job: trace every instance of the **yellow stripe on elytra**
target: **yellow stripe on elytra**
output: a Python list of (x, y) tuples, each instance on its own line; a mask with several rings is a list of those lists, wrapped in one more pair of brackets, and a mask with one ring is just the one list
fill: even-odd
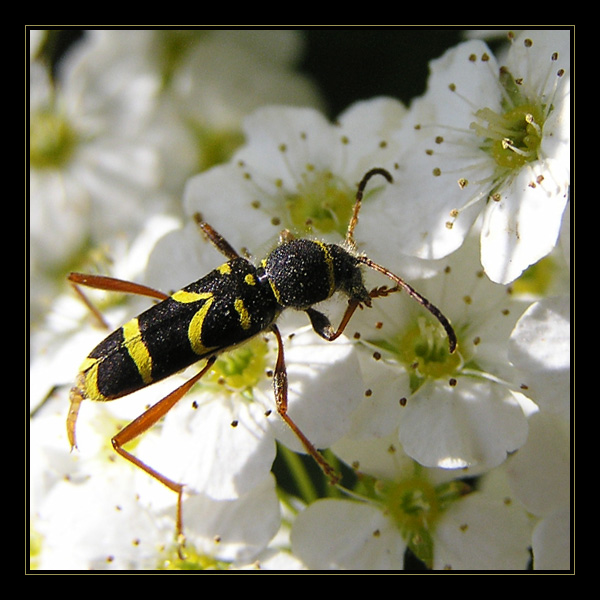
[(325, 243), (318, 241), (314, 242), (319, 245), (323, 252), (324, 258), (327, 265), (328, 270), (329, 290), (329, 297), (335, 292), (335, 280), (334, 273), (333, 258)]
[[(174, 293), (171, 297), (175, 301), (181, 303), (193, 303), (203, 300), (205, 301), (199, 310), (193, 316), (188, 327), (188, 338), (193, 352), (198, 355), (204, 355), (208, 353), (210, 349), (204, 346), (202, 342), (202, 326), (205, 318), (214, 300), (213, 293), (209, 292), (192, 292), (181, 290)], [(229, 269), (229, 265), (226, 263), (221, 266)], [(226, 271), (221, 270), (224, 275)]]
[(107, 399), (99, 390), (97, 381), (98, 375), (98, 359), (87, 357), (81, 366), (80, 371), (83, 376), (83, 393), (85, 397), (93, 401), (106, 401)]
[(204, 346), (202, 342), (202, 329), (203, 323), (208, 312), (214, 301), (213, 295), (211, 293), (203, 294), (206, 301), (199, 310), (195, 313), (190, 322), (188, 329), (188, 337), (192, 350), (198, 355), (205, 355), (210, 349)]
[(98, 362), (98, 358), (89, 357), (88, 355), (80, 367), (79, 372), (84, 374), (89, 370)]
[(148, 384), (152, 382), (152, 359), (148, 350), (145, 344), (142, 340), (138, 319), (134, 318), (123, 326), (123, 332), (124, 344), (137, 368), (144, 383)]
[(240, 323), (242, 328), (246, 330), (250, 328), (251, 324), (251, 320), (250, 315), (244, 304), (242, 299), (239, 298), (235, 300), (234, 305), (235, 309), (238, 313), (240, 317)]
[(172, 294), (171, 298), (175, 301), (181, 303), (190, 303), (197, 302), (201, 300), (207, 300), (212, 298), (213, 294), (209, 292), (191, 292), (180, 290)]

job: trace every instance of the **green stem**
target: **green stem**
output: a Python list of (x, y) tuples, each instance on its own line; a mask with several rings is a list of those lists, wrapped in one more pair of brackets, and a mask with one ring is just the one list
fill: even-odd
[(308, 504), (318, 499), (319, 495), (309, 475), (304, 466), (300, 457), (295, 453), (287, 448), (283, 444), (279, 444), (279, 450), (282, 457), (285, 461), (291, 477), (297, 486), (303, 500)]

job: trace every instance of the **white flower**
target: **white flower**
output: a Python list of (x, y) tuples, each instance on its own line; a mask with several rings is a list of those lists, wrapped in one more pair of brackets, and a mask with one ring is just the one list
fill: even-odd
[[(171, 389), (180, 377), (153, 386), (124, 400), (103, 404), (88, 402), (81, 410), (78, 422), (78, 450), (70, 454), (65, 432), (66, 393), (58, 394), (41, 409), (32, 421), (31, 431), (36, 440), (31, 452), (31, 528), (40, 541), (34, 560), (37, 568), (45, 570), (132, 569), (184, 568), (179, 559), (180, 550), (175, 535), (175, 494), (132, 464), (116, 455), (110, 443), (111, 436)], [(221, 491), (221, 498), (215, 498), (221, 488), (230, 491), (235, 474), (233, 465), (220, 474), (213, 470), (209, 491), (216, 492), (210, 496), (195, 487), (196, 481), (190, 477), (183, 504), (183, 524), (186, 541), (184, 553), (197, 568), (206, 568), (215, 561), (246, 563), (255, 559), (279, 529), (280, 513), (273, 478), (269, 476), (270, 461), (261, 472), (256, 469), (248, 475), (257, 477), (234, 496)], [(147, 432), (131, 452), (169, 477), (178, 477), (180, 464), (189, 465), (181, 444), (169, 447), (172, 438), (158, 426)], [(256, 444), (244, 437), (234, 445), (226, 435), (211, 448), (214, 453), (224, 452), (231, 460), (234, 449), (241, 458), (252, 457)], [(213, 436), (232, 426), (213, 417), (205, 429)], [(162, 462), (155, 459), (162, 453), (170, 459)], [(205, 454), (204, 458), (210, 465), (212, 456)], [(193, 400), (187, 397), (183, 402), (191, 404)], [(200, 451), (208, 446), (200, 444)]]
[(292, 551), (312, 570), (403, 570), (407, 547), (428, 567), (437, 570), (525, 570), (529, 557), (530, 530), (525, 512), (506, 497), (472, 491), (467, 484), (455, 478), (460, 473), (436, 469), (424, 469), (405, 456), (388, 437), (364, 442), (344, 441), (335, 446), (336, 452), (358, 470), (358, 495), (353, 499), (323, 499), (309, 505), (295, 520), (291, 533)]
[(402, 295), (376, 300), (372, 309), (361, 312), (350, 326), (365, 347), (361, 355), (366, 392), (362, 407), (354, 416), (353, 437), (386, 436), (396, 431), (404, 451), (423, 465), (474, 470), (488, 469), (502, 463), (508, 454), (521, 446), (527, 437), (527, 422), (520, 402), (521, 392), (514, 368), (508, 358), (508, 340), (516, 322), (528, 303), (511, 295), (511, 290), (493, 283), (483, 275), (478, 260), (477, 239), (472, 235), (460, 250), (440, 262), (438, 274), (425, 280), (410, 282), (417, 290), (437, 306), (450, 320), (458, 338), (458, 346), (455, 354), (449, 354), (448, 336), (436, 319), (420, 305)]
[(510, 283), (529, 266), (548, 254), (556, 243), (569, 191), (570, 139), (570, 36), (567, 30), (535, 30), (522, 33), (514, 40), (502, 67), (484, 42), (474, 40), (460, 44), (432, 63), (427, 93), (413, 103), (401, 129), (396, 135), (404, 150), (397, 158), (399, 168), (394, 181), (377, 199), (377, 207), (363, 220), (376, 220), (378, 212), (386, 217), (382, 235), (403, 251), (424, 258), (440, 258), (457, 249), (480, 213), (484, 220), (481, 235), (481, 259), (486, 273), (495, 282)]
[(32, 531), (40, 540), (36, 554), (32, 556), (37, 568), (44, 570), (67, 570), (148, 568), (149, 563), (160, 548), (173, 542), (173, 519), (158, 518), (156, 513), (148, 509), (147, 496), (140, 496), (134, 468), (125, 461), (117, 461), (109, 442), (112, 433), (121, 421), (104, 406), (96, 407), (92, 419), (81, 419), (80, 428), (81, 452), (70, 454), (65, 431), (65, 409), (68, 403), (66, 391), (47, 401), (31, 421), (31, 446), (30, 477), (31, 481), (30, 508), (30, 522)]
[[(103, 242), (102, 236), (131, 227), (130, 221), (140, 222), (141, 200), (147, 198), (161, 180), (156, 150), (142, 137), (152, 105), (157, 84), (145, 72), (137, 72), (132, 65), (112, 63), (91, 44), (82, 41), (68, 55), (58, 73), (56, 83), (51, 82), (48, 73), (37, 69), (31, 72), (30, 142), (32, 238), (36, 243), (43, 233), (55, 235), (43, 246), (45, 254), (38, 258), (47, 263), (68, 242), (58, 232), (66, 230), (84, 241), (90, 235)], [(69, 218), (78, 220), (69, 227)], [(103, 78), (95, 77), (98, 71), (103, 73)]]

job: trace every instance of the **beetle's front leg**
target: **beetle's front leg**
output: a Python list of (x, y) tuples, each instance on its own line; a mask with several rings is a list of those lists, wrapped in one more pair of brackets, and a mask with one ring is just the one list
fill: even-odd
[(336, 339), (342, 334), (355, 311), (360, 305), (359, 301), (355, 299), (351, 299), (339, 325), (335, 331), (328, 317), (322, 313), (310, 307), (305, 311), (309, 317), (313, 328), (316, 333), (327, 341), (332, 341)]

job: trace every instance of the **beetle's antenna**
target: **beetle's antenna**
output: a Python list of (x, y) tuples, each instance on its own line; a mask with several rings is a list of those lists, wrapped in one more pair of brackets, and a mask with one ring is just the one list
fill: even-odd
[[(449, 339), (449, 344), (450, 354), (455, 351), (457, 344), (457, 340), (456, 335), (449, 321), (437, 307), (419, 293), (402, 279), (384, 267), (376, 263), (367, 257), (359, 255), (356, 259), (370, 268), (379, 272), (385, 275), (396, 283), (398, 287), (406, 291), (409, 295), (430, 312), (434, 315), (444, 328)], [(382, 175), (390, 183), (394, 182), (392, 176), (386, 169), (380, 168), (373, 168), (364, 175), (358, 186), (355, 203), (352, 216), (349, 223), (346, 238), (346, 243), (355, 249), (356, 245), (353, 236), (354, 230), (358, 222), (358, 214), (360, 210), (363, 194), (369, 180), (376, 175)]]
[(434, 315), (444, 328), (449, 340), (449, 347), (450, 353), (454, 352), (457, 346), (457, 337), (449, 321), (442, 313), (439, 309), (402, 279), (384, 267), (376, 263), (365, 256), (357, 256), (356, 259), (370, 268), (379, 272), (385, 275), (392, 280), (402, 289), (406, 291), (409, 295), (430, 312)]
[(346, 238), (347, 244), (353, 249), (357, 246), (353, 237), (354, 230), (358, 221), (358, 215), (361, 205), (364, 190), (370, 178), (376, 175), (381, 175), (385, 177), (390, 184), (394, 181), (390, 173), (386, 170), (382, 168), (373, 168), (364, 175), (358, 186), (353, 212), (352, 216), (349, 223)]

